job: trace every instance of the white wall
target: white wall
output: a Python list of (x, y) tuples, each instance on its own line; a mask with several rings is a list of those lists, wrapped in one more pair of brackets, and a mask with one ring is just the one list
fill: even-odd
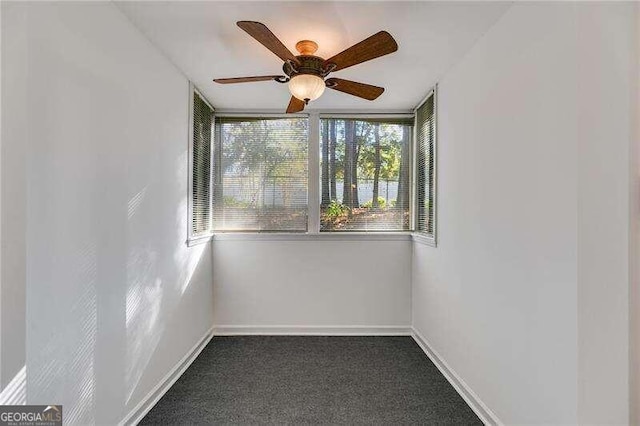
[[(636, 100), (632, 114), (632, 121), (635, 127), (635, 141), (632, 141), (630, 149), (630, 177), (631, 181), (629, 206), (630, 210), (630, 242), (629, 263), (630, 276), (629, 309), (630, 321), (629, 325), (630, 339), (630, 350), (629, 354), (630, 362), (630, 424), (640, 424), (640, 114), (640, 55), (636, 55), (635, 77), (631, 81), (636, 83), (632, 87), (631, 94), (635, 94)], [(638, 52), (640, 48), (640, 25), (636, 25), (636, 31), (634, 52)], [(640, 11), (636, 10), (636, 20), (640, 22)]]
[(538, 423), (625, 423), (628, 419), (628, 323), (628, 301), (629, 149), (631, 138), (631, 66), (635, 12), (633, 4), (516, 3), (456, 67), (446, 74), (439, 85), (438, 126), (438, 249), (416, 244), (413, 259), (413, 325), (502, 422), (509, 424)]
[(410, 327), (411, 291), (410, 279), (411, 241), (342, 240), (336, 241), (312, 237), (307, 239), (303, 237), (296, 240), (282, 241), (266, 239), (262, 240), (214, 240), (214, 322), (217, 327), (234, 327), (239, 330), (259, 327), (271, 329), (284, 327), (291, 330), (301, 327), (329, 327), (356, 326), (378, 331), (380, 326)]
[[(27, 118), (26, 132), (14, 139), (3, 136), (3, 166), (14, 160), (5, 156), (14, 144), (26, 143), (26, 222), (15, 224), (26, 228), (26, 302), (27, 317), (26, 346), (27, 403), (64, 405), (65, 420), (71, 424), (112, 424), (122, 419), (208, 330), (212, 323), (211, 262), (210, 245), (186, 248), (188, 96), (188, 82), (130, 23), (112, 3), (66, 3), (9, 4), (3, 2), (3, 41), (12, 36), (26, 37), (26, 73), (16, 73), (12, 67), (25, 65), (3, 60), (3, 70), (18, 76), (12, 83), (24, 88), (20, 91), (3, 91), (2, 106), (25, 103)], [(17, 33), (5, 34), (5, 25), (19, 7), (27, 11), (27, 25), (14, 28)], [(3, 187), (3, 230), (6, 210)], [(3, 184), (8, 171), (3, 168)]]
[(578, 372), (578, 419), (581, 424), (622, 424), (629, 421), (629, 328), (630, 260), (629, 256), (631, 228), (630, 205), (630, 196), (637, 202), (637, 195), (630, 192), (632, 144), (637, 143), (635, 132), (637, 61), (637, 36), (638, 17), (636, 3), (583, 5), (577, 8), (580, 66), (578, 109), (579, 116), (578, 139), (578, 341), (579, 345)]
[(25, 363), (26, 294), (25, 290), (26, 258), (25, 223), (24, 218), (26, 210), (26, 190), (25, 154), (28, 130), (26, 90), (26, 79), (22, 77), (27, 73), (27, 40), (25, 28), (27, 19), (24, 8), (13, 8), (2, 16), (2, 64), (1, 133), (2, 143), (0, 155), (0, 194), (1, 216), (0, 226), (2, 230), (0, 249), (0, 389), (4, 389), (15, 378), (21, 385), (11, 387), (11, 396), (6, 392), (0, 396), (0, 401), (24, 402), (24, 381), (18, 377)]

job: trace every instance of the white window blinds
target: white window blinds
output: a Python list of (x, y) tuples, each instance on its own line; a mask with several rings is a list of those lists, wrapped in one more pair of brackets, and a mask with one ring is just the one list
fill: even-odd
[(416, 156), (417, 166), (416, 170), (417, 206), (417, 231), (421, 232), (430, 236), (434, 236), (435, 226), (435, 183), (434, 179), (435, 130), (434, 96), (432, 93), (423, 104), (417, 109), (416, 113), (417, 151)]
[(211, 230), (211, 159), (213, 120), (213, 111), (198, 93), (193, 91), (193, 124), (191, 162), (191, 238), (210, 234)]
[(413, 117), (392, 119), (351, 119), (325, 118), (321, 119), (321, 218), (320, 231), (405, 231), (410, 229), (410, 177), (411, 173), (410, 148), (412, 137)]
[(213, 227), (215, 231), (284, 231), (303, 232), (307, 230), (308, 130), (308, 119), (299, 117), (285, 118), (217, 117), (215, 127)]

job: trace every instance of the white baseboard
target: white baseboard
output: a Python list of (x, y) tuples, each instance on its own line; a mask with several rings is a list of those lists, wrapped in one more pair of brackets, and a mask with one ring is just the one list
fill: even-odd
[(410, 326), (282, 326), (218, 325), (213, 328), (214, 335), (222, 336), (223, 335), (312, 335), (335, 336), (408, 336), (412, 335), (412, 330)]
[(159, 400), (163, 396), (188, 368), (215, 335), (305, 335), (346, 336), (411, 336), (465, 401), (485, 425), (503, 425), (496, 415), (490, 410), (464, 381), (433, 348), (429, 343), (415, 328), (399, 326), (237, 326), (223, 325), (211, 327), (205, 334), (169, 372), (130, 412), (118, 425), (137, 425)]
[(129, 412), (119, 424), (120, 426), (125, 425), (137, 425), (152, 408), (180, 377), (187, 369), (207, 345), (214, 335), (212, 326), (203, 336), (150, 392)]
[(414, 328), (412, 328), (412, 336), (416, 342), (436, 366), (454, 388), (467, 403), (485, 425), (495, 425), (500, 426), (504, 424), (498, 418), (478, 396), (451, 367), (446, 362), (421, 334)]

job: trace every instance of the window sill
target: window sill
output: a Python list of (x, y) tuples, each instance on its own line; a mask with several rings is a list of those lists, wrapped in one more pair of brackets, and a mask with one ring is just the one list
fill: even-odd
[(411, 232), (336, 232), (319, 233), (315, 234), (307, 233), (272, 233), (268, 232), (262, 233), (256, 232), (248, 233), (218, 233), (213, 235), (213, 241), (411, 241), (412, 237)]
[(437, 247), (435, 237), (413, 232), (326, 232), (314, 234), (309, 233), (283, 232), (225, 232), (189, 239), (186, 243), (188, 247), (191, 247), (212, 241), (412, 241), (424, 245), (432, 247)]
[(436, 247), (436, 241), (434, 236), (418, 233), (412, 233), (411, 236), (413, 242), (432, 247)]
[(192, 247), (197, 245), (204, 244), (209, 242), (213, 239), (213, 235), (211, 234), (209, 235), (202, 236), (198, 237), (195, 237), (187, 239), (186, 244), (188, 247)]

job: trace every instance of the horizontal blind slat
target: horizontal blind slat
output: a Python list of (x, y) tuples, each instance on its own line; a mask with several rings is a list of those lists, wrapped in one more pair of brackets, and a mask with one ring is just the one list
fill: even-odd
[(417, 230), (432, 236), (434, 232), (434, 195), (435, 191), (434, 184), (434, 154), (435, 132), (434, 95), (432, 94), (421, 106), (416, 112), (417, 134), (417, 152), (416, 156), (417, 166), (416, 174), (417, 180), (416, 184), (417, 190)]
[(214, 195), (213, 226), (215, 231), (265, 231), (298, 232), (307, 230), (307, 212), (308, 120), (303, 117), (288, 118), (218, 117), (215, 124), (216, 134), (214, 174)]
[(213, 111), (197, 92), (194, 92), (193, 101), (193, 132), (192, 139), (193, 143), (192, 152), (192, 214), (191, 223), (192, 235), (197, 236), (211, 232), (211, 195), (210, 191), (211, 175), (211, 151), (213, 116)]

